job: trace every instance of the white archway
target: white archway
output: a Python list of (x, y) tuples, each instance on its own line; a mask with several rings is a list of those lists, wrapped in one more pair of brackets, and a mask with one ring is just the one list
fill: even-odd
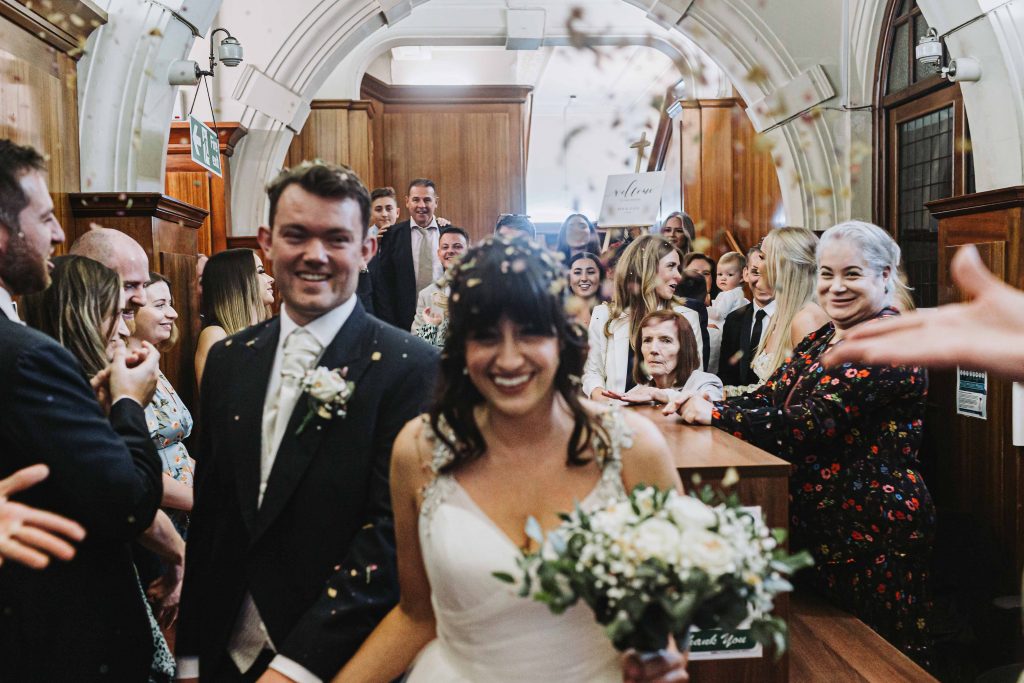
[[(698, 44), (729, 74), (733, 84), (747, 103), (756, 128), (767, 133), (774, 142), (787, 215), (792, 223), (820, 229), (849, 214), (848, 184), (831, 127), (843, 125), (826, 117), (799, 117), (805, 111), (834, 97), (835, 91), (822, 65), (804, 66), (788, 52), (769, 26), (742, 2), (707, 0), (650, 3), (639, 0), (624, 0), (628, 4), (651, 10), (646, 17)], [(264, 217), (263, 185), (280, 168), (295, 130), (300, 129), (312, 100), (328, 76), (351, 54), (366, 54), (361, 63), (352, 63), (352, 81), (355, 85), (372, 56), (395, 44), (461, 44), (491, 40), (504, 43), (503, 16), (497, 21), (464, 22), (433, 34), (425, 30), (401, 30), (407, 17), (416, 16), (415, 29), (430, 23), (420, 20), (429, 4), (437, 2), (441, 9), (450, 9), (442, 0), (415, 2), (325, 2), (318, 4), (293, 30), (262, 72), (252, 67), (234, 93), (243, 98), (261, 88), (294, 95), (301, 105), (276, 118), (251, 105), (239, 117), (250, 132), (237, 149), (232, 161), (233, 191), (232, 211), (237, 231), (252, 232)], [(545, 35), (544, 44), (568, 44), (569, 35), (549, 28)], [(487, 9), (504, 13), (504, 3), (483, 3), (490, 7), (474, 7), (481, 18)], [(640, 30), (631, 37), (643, 41), (646, 32)], [(620, 35), (602, 37), (610, 41), (632, 36)], [(667, 39), (660, 44), (666, 49), (674, 42)], [(376, 33), (386, 25), (392, 28)]]

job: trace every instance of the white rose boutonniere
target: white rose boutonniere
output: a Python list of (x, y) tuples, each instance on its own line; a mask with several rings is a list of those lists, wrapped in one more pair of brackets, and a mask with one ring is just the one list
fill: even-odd
[(307, 398), (309, 408), (307, 413), (297, 430), (296, 435), (301, 434), (316, 415), (324, 420), (336, 416), (342, 418), (347, 416), (347, 406), (355, 387), (355, 383), (346, 379), (347, 368), (331, 370), (322, 366), (306, 371), (300, 386)]

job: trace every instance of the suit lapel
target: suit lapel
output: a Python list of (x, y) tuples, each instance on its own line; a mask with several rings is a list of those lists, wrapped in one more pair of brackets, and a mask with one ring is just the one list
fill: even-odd
[(749, 304), (746, 308), (742, 317), (739, 335), (740, 348), (743, 352), (742, 358), (740, 362), (739, 375), (740, 385), (746, 385), (750, 369), (754, 348), (751, 347), (751, 338), (753, 315), (753, 305)]
[[(330, 421), (315, 417), (300, 434), (296, 434), (309, 409), (308, 396), (304, 394), (299, 399), (291, 416), (274, 461), (262, 504), (259, 509), (253, 541), (265, 530), (283, 509), (299, 484), (306, 469), (319, 450), (326, 436), (335, 435), (347, 428), (346, 418), (333, 417)], [(375, 337), (375, 329), (361, 304), (357, 303), (355, 308), (316, 365), (331, 369), (348, 367), (346, 378), (356, 383), (353, 399), (359, 394), (359, 383), (371, 362), (371, 350)]]
[(275, 318), (253, 339), (243, 344), (244, 371), (237, 373), (235, 381), (240, 382), (239, 393), (252, 409), (240, 411), (228, 424), (235, 429), (233, 440), (237, 445), (235, 451), (240, 456), (235, 460), (237, 467), (236, 483), (243, 517), (251, 535), (256, 526), (262, 447), (262, 422), (265, 399), (280, 333), (280, 319)]

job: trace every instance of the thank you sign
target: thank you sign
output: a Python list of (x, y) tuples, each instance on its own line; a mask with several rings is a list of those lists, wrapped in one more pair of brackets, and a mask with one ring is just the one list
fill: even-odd
[(214, 174), (222, 176), (218, 134), (204, 123), (190, 114), (189, 119), (190, 126), (191, 156), (193, 161)]
[(598, 224), (603, 228), (639, 226), (650, 226), (656, 222), (659, 214), (663, 188), (666, 177), (665, 171), (658, 172), (612, 175), (608, 176)]

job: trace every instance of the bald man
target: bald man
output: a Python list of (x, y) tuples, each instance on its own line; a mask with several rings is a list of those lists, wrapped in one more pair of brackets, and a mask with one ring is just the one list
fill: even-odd
[(90, 230), (76, 240), (70, 250), (71, 254), (87, 257), (99, 262), (114, 270), (120, 275), (125, 292), (126, 307), (123, 313), (125, 320), (133, 323), (135, 311), (146, 304), (145, 286), (149, 279), (149, 260), (145, 251), (138, 242), (123, 232), (94, 225)]

